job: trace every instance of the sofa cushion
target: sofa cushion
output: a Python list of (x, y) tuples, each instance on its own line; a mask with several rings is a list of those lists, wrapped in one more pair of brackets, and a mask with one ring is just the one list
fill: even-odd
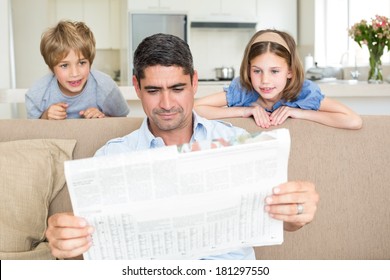
[(33, 140), (22, 140), (0, 143), (0, 250), (0, 259), (46, 259), (53, 258), (47, 245), (41, 243), (45, 241), (45, 231), (47, 227), (48, 209), (52, 200), (65, 185), (65, 179), (63, 165), (64, 161), (72, 159), (73, 150), (76, 144), (76, 140), (49, 139), (35, 139)]

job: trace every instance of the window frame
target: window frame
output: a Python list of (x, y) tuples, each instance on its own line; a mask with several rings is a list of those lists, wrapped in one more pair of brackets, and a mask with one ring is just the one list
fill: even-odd
[[(352, 39), (348, 35), (348, 30), (354, 23), (358, 22), (362, 19), (369, 21), (377, 14), (390, 17), (390, 0), (372, 0), (368, 1), (364, 0), (315, 0), (315, 8), (314, 15), (315, 24), (314, 45), (315, 61), (320, 65), (340, 65), (344, 67), (355, 67), (368, 66), (369, 56), (368, 51), (366, 46), (361, 47)], [(382, 64), (390, 64), (390, 52), (385, 50), (382, 60)]]

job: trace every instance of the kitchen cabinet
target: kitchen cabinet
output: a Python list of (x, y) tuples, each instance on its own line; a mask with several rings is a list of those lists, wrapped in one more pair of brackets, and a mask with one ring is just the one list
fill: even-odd
[[(2, 77), (0, 80), (0, 88), (10, 88), (12, 83), (11, 84), (11, 80), (15, 72), (12, 71), (13, 59), (11, 56), (11, 51), (10, 47), (11, 43), (11, 34), (8, 33), (9, 29), (12, 25), (10, 20), (10, 16), (8, 12), (10, 9), (9, 5), (9, 1), (0, 1), (0, 34), (3, 34), (0, 41), (0, 76)], [(10, 36), (5, 36), (5, 34), (9, 34)]]
[(297, 0), (273, 0), (271, 5), (268, 0), (257, 0), (257, 13), (259, 20), (257, 27), (257, 29), (275, 28), (276, 29), (287, 32), (294, 37), (297, 43), (298, 14), (297, 9)]
[(247, 0), (243, 1), (231, 0), (198, 0), (194, 1), (189, 2), (191, 14), (191, 21), (215, 21), (217, 20), (222, 21), (244, 21), (242, 22), (251, 21), (256, 21), (257, 17), (256, 0)]
[(94, 34), (96, 41), (96, 49), (120, 49), (120, 38), (119, 34), (120, 24), (120, 0), (56, 0), (55, 5), (56, 20), (58, 21), (63, 19), (67, 19), (75, 21), (81, 21), (85, 22)]
[(145, 0), (141, 1), (137, 0), (128, 0), (129, 10), (132, 11), (158, 11), (162, 12), (166, 11), (173, 12), (187, 12), (191, 15), (191, 20), (218, 20), (235, 21), (239, 20), (244, 21), (252, 21), (256, 19), (256, 0), (245, 0), (245, 6), (242, 2), (235, 0), (189, 0), (185, 1), (181, 0)]
[(55, 17), (57, 21), (63, 20), (82, 21), (84, 18), (84, 12), (83, 1), (77, 0), (56, 0), (55, 5), (55, 11), (56, 17)]
[[(110, 44), (112, 49), (121, 49), (121, 43), (122, 45), (120, 33), (121, 35), (121, 14), (123, 14), (121, 11), (121, 1), (123, 0), (110, 0), (110, 5), (109, 26), (109, 40), (106, 42)], [(124, 14), (127, 15), (127, 13)]]
[(187, 1), (179, 0), (141, 0), (143, 1), (137, 0), (128, 0), (128, 5), (129, 11), (163, 11), (161, 12), (167, 11), (171, 12), (178, 11), (182, 12), (188, 10), (188, 0)]

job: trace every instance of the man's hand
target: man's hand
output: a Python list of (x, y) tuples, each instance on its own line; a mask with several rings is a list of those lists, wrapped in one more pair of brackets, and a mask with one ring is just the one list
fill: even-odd
[(273, 189), (273, 194), (265, 199), (266, 204), (265, 209), (270, 215), (273, 218), (284, 221), (284, 229), (287, 231), (294, 231), (311, 222), (314, 218), (317, 209), (317, 205), (319, 200), (319, 196), (315, 189), (314, 184), (304, 181), (295, 181), (282, 184)]
[(87, 223), (84, 219), (74, 216), (70, 213), (58, 213), (48, 218), (48, 227), (46, 231), (46, 236), (48, 240), (52, 255), (58, 258), (70, 258), (78, 256), (87, 251), (92, 245), (92, 234), (94, 230), (93, 227), (87, 225)]

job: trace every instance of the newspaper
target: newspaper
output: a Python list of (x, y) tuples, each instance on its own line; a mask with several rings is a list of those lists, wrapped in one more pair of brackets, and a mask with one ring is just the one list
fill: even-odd
[[(287, 171), (290, 146), (290, 137), (288, 129), (278, 129), (240, 138), (199, 144), (197, 151), (187, 145), (166, 147), (103, 157), (95, 157), (65, 162), (65, 174), (75, 215), (83, 217), (95, 228), (92, 247), (84, 254), (84, 259), (194, 259), (235, 250), (242, 247), (281, 244), (283, 240), (283, 223), (270, 217), (264, 210), (264, 198), (271, 194), (273, 187), (287, 180)], [(209, 147), (220, 147), (215, 149)]]

